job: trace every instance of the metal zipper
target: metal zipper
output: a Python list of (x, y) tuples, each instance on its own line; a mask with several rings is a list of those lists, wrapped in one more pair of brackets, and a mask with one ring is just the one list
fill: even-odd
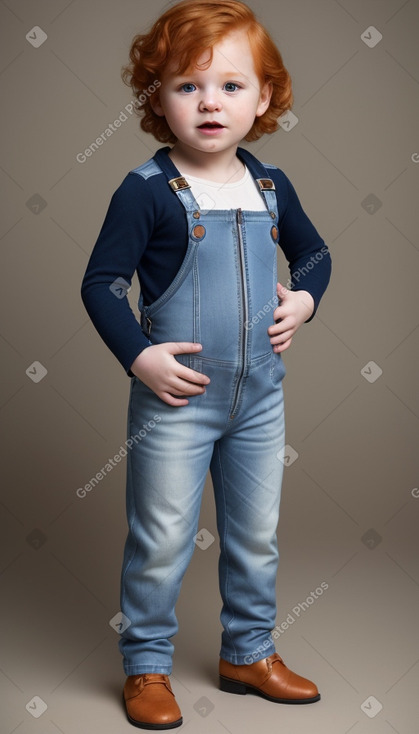
[(243, 220), (242, 211), (239, 207), (236, 213), (236, 218), (239, 246), (239, 255), (241, 282), (241, 290), (243, 313), (242, 333), (241, 358), (241, 371), (238, 379), (236, 385), (230, 419), (233, 419), (237, 406), (242, 381), (245, 370), (247, 359), (247, 333), (245, 328), (245, 324), (248, 319), (248, 303), (246, 282), (245, 273), (244, 248), (242, 230), (242, 224)]

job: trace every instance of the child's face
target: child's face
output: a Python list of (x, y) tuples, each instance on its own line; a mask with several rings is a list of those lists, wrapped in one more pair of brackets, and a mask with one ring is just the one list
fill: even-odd
[[(213, 47), (213, 59), (209, 68), (203, 70), (196, 68), (180, 76), (173, 73), (173, 66), (169, 65), (162, 76), (159, 97), (152, 102), (154, 111), (160, 116), (165, 116), (169, 127), (177, 138), (176, 148), (191, 149), (205, 153), (216, 153), (236, 148), (250, 130), (256, 117), (261, 116), (269, 106), (271, 91), (270, 84), (265, 84), (262, 88), (255, 70), (250, 45), (246, 33), (242, 31), (234, 31)], [(198, 60), (198, 64), (208, 61), (208, 50)]]

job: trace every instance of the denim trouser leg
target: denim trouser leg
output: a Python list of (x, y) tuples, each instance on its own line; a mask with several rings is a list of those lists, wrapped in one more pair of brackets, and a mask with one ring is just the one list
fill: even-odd
[(284, 427), (282, 386), (261, 390), (266, 374), (262, 368), (250, 373), (241, 410), (234, 428), (216, 444), (211, 467), (217, 513), (217, 523), (220, 540), (219, 581), (223, 605), (221, 613), (222, 633), (221, 657), (236, 665), (254, 662), (276, 651), (270, 632), (275, 627), (276, 609), (276, 579), (278, 563), (277, 534), (283, 466), (277, 455), (284, 444)]
[(150, 419), (161, 418), (155, 427), (140, 441), (134, 444), (128, 455), (127, 496), (127, 513), (129, 528), (124, 555), (121, 583), (121, 609), (131, 623), (120, 638), (120, 649), (124, 657), (124, 669), (127, 675), (143, 673), (171, 673), (173, 648), (171, 640), (178, 630), (175, 607), (183, 577), (195, 547), (193, 539), (196, 534), (203, 488), (211, 458), (213, 447), (203, 434), (197, 442), (197, 428), (186, 413), (165, 404), (140, 381), (134, 379), (131, 386), (129, 436), (135, 436)]
[(269, 631), (274, 627), (276, 608), (275, 585), (278, 556), (276, 538), (282, 471), (282, 465), (276, 456), (283, 444), (283, 409), (281, 384), (272, 384), (269, 367), (271, 359), (268, 354), (249, 372), (243, 392), (241, 407), (233, 421), (229, 419), (228, 410), (235, 369), (203, 368), (212, 380), (205, 395), (191, 398), (188, 406), (175, 408), (164, 403), (137, 379), (133, 379), (130, 406), (129, 435), (134, 436), (154, 415), (155, 427), (133, 446), (128, 456), (127, 507), (129, 530), (124, 556), (121, 589), (121, 609), (132, 623), (121, 636), (120, 649), (124, 656), (124, 670), (129, 675), (151, 672), (171, 673), (174, 646), (171, 640), (178, 630), (175, 607), (183, 578), (195, 547), (193, 539), (197, 531), (203, 486), (210, 465), (214, 486), (220, 542), (220, 590), (223, 602), (221, 620), (224, 627), (221, 656), (237, 664), (243, 664), (263, 646), (267, 656), (275, 650)]

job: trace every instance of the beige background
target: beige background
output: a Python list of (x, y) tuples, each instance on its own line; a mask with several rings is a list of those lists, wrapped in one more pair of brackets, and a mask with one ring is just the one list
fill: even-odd
[[(220, 636), (216, 530), (211, 485), (207, 483), (200, 524), (216, 539), (206, 550), (197, 547), (184, 582), (177, 609), (180, 624), (172, 680), (184, 717), (184, 729), (194, 734), (241, 733), (264, 729), (292, 734), (418, 734), (419, 612), (418, 529), (418, 251), (419, 105), (418, 0), (250, 0), (278, 43), (294, 81), (296, 126), (248, 146), (259, 158), (281, 166), (292, 180), (309, 215), (330, 246), (334, 265), (332, 282), (314, 321), (301, 329), (286, 357), (287, 442), (299, 456), (286, 470), (279, 532), (278, 623), (294, 619), (277, 641), (277, 649), (291, 668), (317, 681), (323, 700), (314, 706), (281, 707), (254, 696), (233, 697), (216, 689)], [(127, 172), (150, 157), (158, 144), (140, 131), (133, 115), (84, 163), (75, 159), (119, 116), (132, 97), (118, 76), (134, 33), (146, 28), (167, 4), (142, 0), (5, 0), (0, 3), (0, 88), (2, 112), (1, 330), (3, 378), (1, 382), (2, 462), (1, 543), (1, 734), (133, 731), (124, 717), (120, 697), (124, 678), (115, 629), (108, 623), (119, 613), (119, 577), (125, 533), (124, 460), (84, 499), (75, 495), (124, 443), (129, 379), (91, 326), (79, 296), (80, 283), (111, 196)], [(311, 594), (323, 581), (329, 588), (316, 600)], [(38, 25), (48, 37), (37, 49), (31, 43), (41, 38)], [(312, 605), (303, 611), (300, 605), (311, 595)], [(281, 261), (281, 277), (285, 283), (288, 274)]]

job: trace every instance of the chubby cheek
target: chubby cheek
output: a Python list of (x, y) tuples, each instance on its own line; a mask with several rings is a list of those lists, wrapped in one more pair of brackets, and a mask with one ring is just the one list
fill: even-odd
[(166, 110), (166, 119), (170, 127), (173, 129), (175, 128), (179, 130), (185, 129), (185, 128), (190, 122), (190, 111), (184, 106), (179, 106), (179, 105), (175, 108), (171, 107)]
[(190, 122), (191, 112), (186, 105), (184, 106), (178, 106), (170, 111), (171, 117), (174, 123), (182, 126)]
[(246, 104), (248, 105), (243, 105), (235, 111), (235, 118), (240, 128), (245, 129), (247, 128), (246, 133), (250, 129), (253, 124), (255, 117), (255, 107), (250, 104)]
[(182, 114), (190, 105), (190, 99), (185, 95), (181, 95), (176, 92), (168, 91), (166, 99), (166, 105), (173, 114)]

